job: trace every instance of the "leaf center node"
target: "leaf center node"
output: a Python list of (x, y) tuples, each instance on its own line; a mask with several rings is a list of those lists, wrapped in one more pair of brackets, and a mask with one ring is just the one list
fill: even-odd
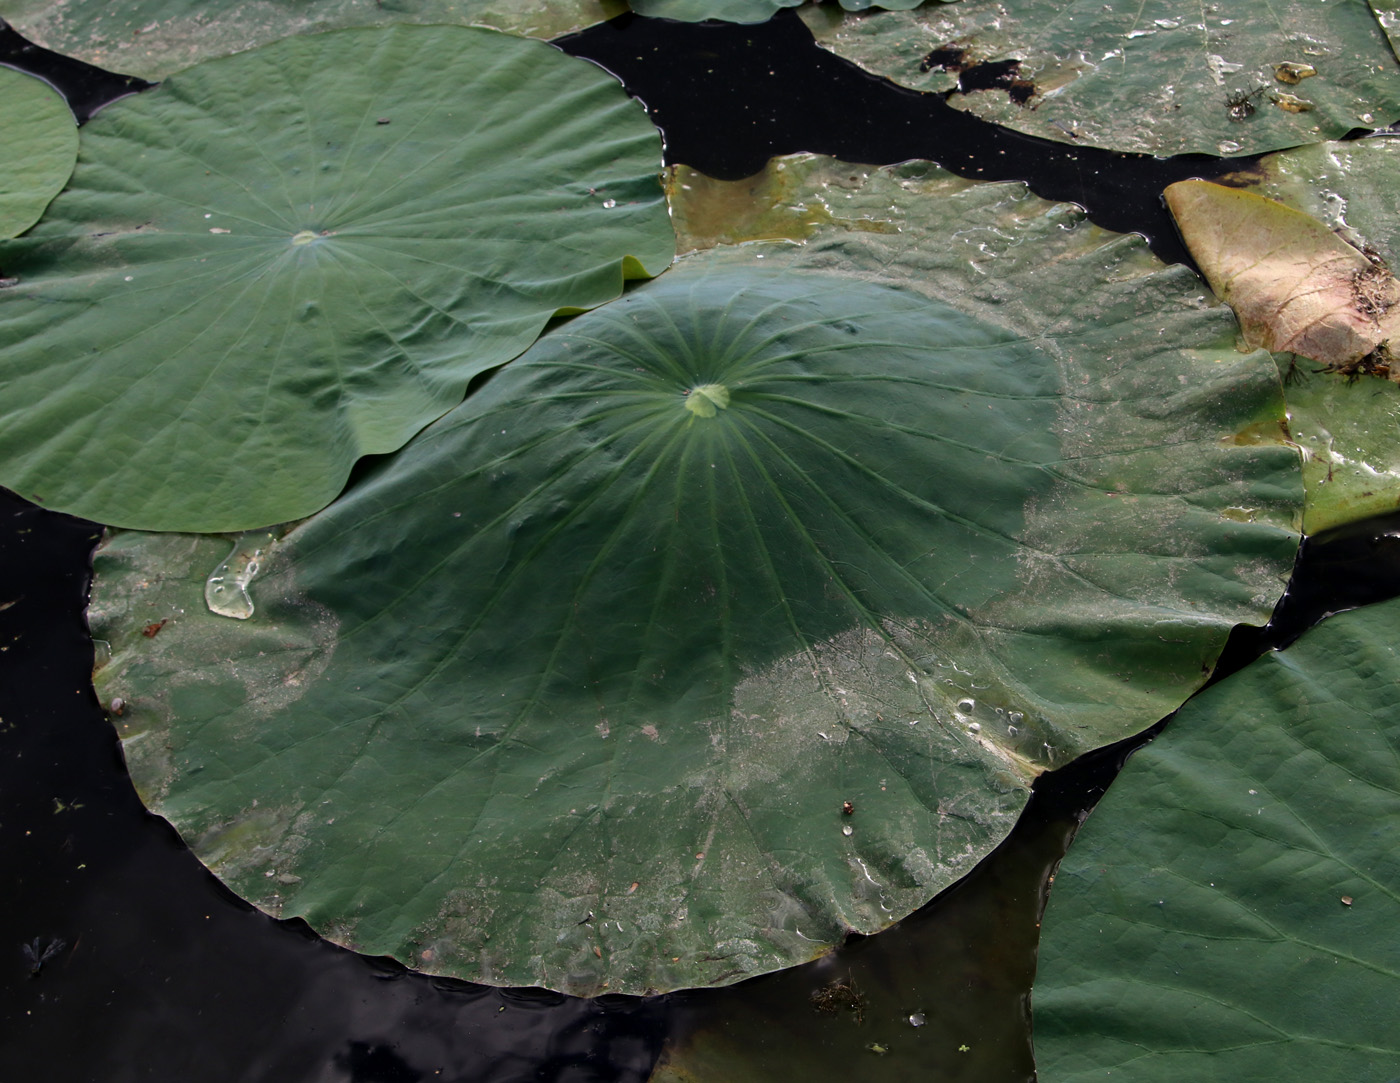
[(699, 417), (710, 418), (716, 416), (717, 410), (727, 408), (730, 401), (730, 391), (724, 384), (703, 384), (690, 389), (685, 394), (685, 408)]

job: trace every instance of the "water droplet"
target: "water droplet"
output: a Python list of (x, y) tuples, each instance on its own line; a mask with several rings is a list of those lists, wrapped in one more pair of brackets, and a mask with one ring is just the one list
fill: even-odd
[(970, 698), (965, 698), (958, 701), (957, 705), (957, 709), (960, 713), (969, 714), (974, 710), (976, 705), (974, 700)]
[(292, 244), (298, 246), (307, 244), (315, 240), (317, 236), (316, 233), (310, 230), (303, 230), (293, 235), (292, 240)]
[(981, 728), (980, 724), (976, 722), (972, 722), (967, 727), (969, 732), (974, 734), (979, 733)]
[(920, 1012), (914, 1012), (908, 1018), (909, 1024), (914, 1027), (919, 1027), (925, 1025), (926, 1021), (926, 1017), (924, 1013)]
[(848, 837), (853, 834), (853, 827), (850, 825), (846, 825), (842, 827), (842, 834)]
[(1230, 140), (1221, 140), (1217, 146), (1218, 152), (1223, 155), (1228, 155), (1236, 153), (1241, 149), (1242, 145), (1236, 141)]
[(1022, 722), (1024, 718), (1024, 713), (1017, 711), (1011, 711), (1008, 716), (1009, 721), (1014, 724), (1018, 724)]
[(247, 588), (260, 569), (263, 555), (270, 544), (276, 540), (277, 534), (261, 529), (237, 537), (230, 555), (215, 569), (206, 582), (205, 593), (206, 604), (212, 613), (237, 619), (247, 619), (253, 615), (254, 605)]
[(602, 206), (606, 209), (611, 209), (616, 207), (616, 200), (610, 198), (605, 200), (604, 199)]

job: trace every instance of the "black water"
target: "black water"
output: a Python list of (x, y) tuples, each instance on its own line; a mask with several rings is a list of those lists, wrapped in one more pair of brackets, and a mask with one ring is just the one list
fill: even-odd
[[(664, 1047), (678, 1064), (704, 1065), (707, 1050), (753, 1078), (860, 1078), (844, 1066), (850, 1020), (814, 1012), (812, 996), (845, 984), (875, 1003), (908, 1003), (928, 976), (946, 977), (957, 996), (927, 1007), (993, 1051), (977, 1079), (1026, 1080), (1031, 1074), (1027, 997), (1046, 879), (1076, 826), (1130, 753), (1165, 724), (1041, 777), (1014, 834), (967, 878), (889, 932), (855, 940), (828, 959), (732, 987), (652, 998), (610, 997), (587, 1001), (537, 990), (504, 990), (432, 979), (328, 945), (298, 921), (276, 922), (237, 899), (200, 866), (166, 823), (143, 810), (126, 777), (116, 736), (90, 688), (93, 647), (83, 616), (96, 525), (36, 508), (0, 489), (0, 1024), (0, 1081), (370, 1083), (646, 1080)], [(938, 95), (916, 94), (874, 79), (816, 47), (798, 19), (785, 16), (759, 27), (692, 26), (626, 17), (559, 43), (617, 73), (648, 106), (667, 136), (667, 157), (723, 179), (751, 175), (772, 155), (807, 149), (873, 165), (919, 156), (982, 179), (1028, 179), (1038, 195), (1078, 202), (1104, 227), (1144, 233), (1164, 259), (1183, 256), (1157, 193), (1174, 179), (1216, 175), (1239, 164), (1204, 158), (1151, 159), (1063, 146), (1007, 132), (953, 109)], [(1219, 669), (1231, 671), (1333, 612), (1400, 594), (1399, 514), (1306, 540), (1287, 594), (1267, 629), (1237, 628)], [(0, 25), (0, 63), (40, 73), (69, 98), (80, 121), (138, 83), (34, 47)], [(865, 1058), (863, 1074), (880, 1072), (881, 1063)]]

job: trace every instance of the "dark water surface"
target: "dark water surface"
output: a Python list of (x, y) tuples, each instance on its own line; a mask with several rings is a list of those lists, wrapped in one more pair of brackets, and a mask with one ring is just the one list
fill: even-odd
[[(232, 895), (194, 859), (166, 822), (144, 811), (126, 776), (116, 735), (90, 688), (93, 647), (83, 615), (97, 526), (39, 509), (0, 489), (0, 1033), (0, 1082), (372, 1083), (550, 1081), (734, 1080), (959, 1080), (1004, 1083), (1032, 1079), (1029, 994), (1048, 879), (1077, 825), (1132, 750), (1160, 727), (1042, 777), (1013, 835), (968, 877), (886, 933), (853, 941), (826, 959), (723, 989), (587, 1001), (537, 990), (504, 990), (433, 979), (329, 945), (298, 921), (275, 922)], [(1158, 192), (1176, 178), (1216, 175), (1239, 164), (1206, 158), (1156, 159), (1061, 146), (996, 128), (949, 107), (940, 97), (896, 89), (817, 48), (799, 19), (786, 14), (760, 27), (693, 26), (627, 17), (560, 42), (570, 52), (602, 62), (646, 102), (667, 136), (667, 157), (723, 179), (757, 172), (771, 155), (807, 150), (874, 165), (921, 157), (982, 179), (1029, 179), (1040, 196), (1077, 201), (1108, 229), (1143, 232), (1164, 259), (1183, 258)], [(1306, 541), (1288, 594), (1268, 629), (1236, 629), (1221, 667), (1236, 668), (1332, 612), (1400, 594), (1400, 514)], [(0, 63), (40, 72), (67, 94), (81, 118), (134, 88), (130, 81), (37, 49), (0, 27)]]

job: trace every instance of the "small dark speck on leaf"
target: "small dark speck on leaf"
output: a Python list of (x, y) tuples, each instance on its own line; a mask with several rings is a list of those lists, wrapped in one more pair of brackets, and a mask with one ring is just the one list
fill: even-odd
[(391, 118), (383, 117), (379, 117), (376, 122), (379, 125), (386, 125), (391, 123)]

